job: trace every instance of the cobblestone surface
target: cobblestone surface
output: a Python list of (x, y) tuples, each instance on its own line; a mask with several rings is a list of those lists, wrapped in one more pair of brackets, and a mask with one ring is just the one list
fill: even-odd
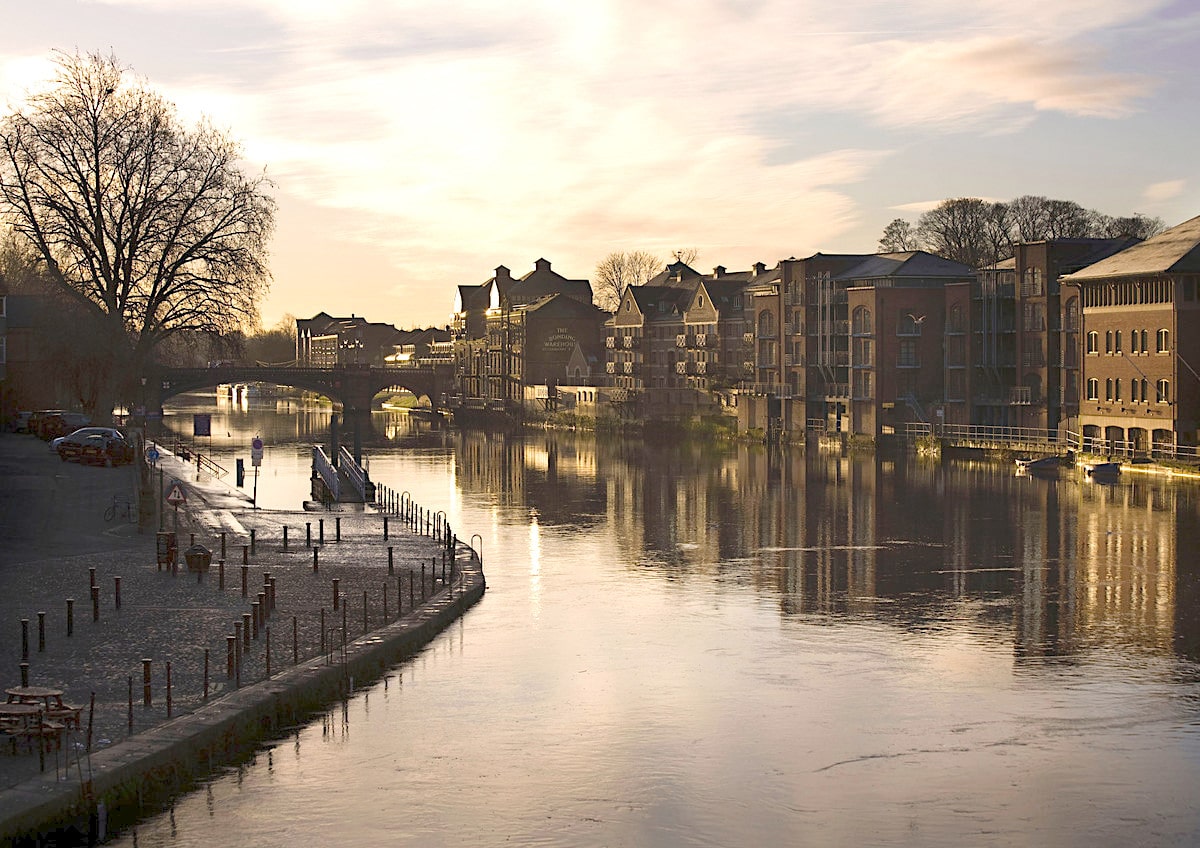
[[(124, 520), (104, 521), (104, 510), (114, 499), (136, 499), (138, 476), (133, 467), (101, 468), (62, 462), (32, 435), (0, 435), (0, 681), (5, 688), (19, 684), (22, 658), (22, 620), (27, 620), (29, 683), (63, 689), (65, 701), (85, 707), (83, 729), (68, 740), (68, 752), (49, 755), (45, 768), (64, 767), (67, 755), (84, 750), (89, 730), (94, 751), (167, 719), (167, 667), (170, 663), (171, 715), (181, 715), (203, 701), (207, 655), (209, 698), (218, 697), (237, 683), (227, 675), (227, 642), (263, 588), (265, 573), (275, 580), (275, 607), (256, 638), (252, 635), (241, 666), (242, 684), (267, 675), (268, 629), (272, 672), (322, 653), (322, 609), (324, 614), (326, 650), (361, 634), (396, 616), (422, 601), (421, 585), (442, 577), (442, 546), (430, 537), (413, 533), (394, 515), (384, 539), (384, 515), (371, 511), (305, 513), (254, 510), (242, 495), (217, 481), (198, 476), (175, 456), (162, 459), (166, 477), (180, 480), (188, 497), (178, 533), (180, 553), (194, 540), (214, 552), (207, 573), (188, 573), (182, 559), (177, 571), (157, 565), (154, 515), (140, 527)], [(5, 739), (0, 754), (0, 791), (36, 774), (41, 767), (38, 754), (12, 750)], [(254, 529), (254, 553), (248, 556), (246, 596), (242, 594), (243, 549)], [(143, 659), (150, 660), (151, 705), (143, 704)], [(316, 571), (304, 537), (307, 522), (318, 554)], [(222, 531), (226, 547), (223, 590), (218, 579)], [(92, 568), (99, 591), (98, 619), (93, 621)], [(72, 633), (68, 636), (67, 599), (74, 599)], [(283, 545), (283, 527), (288, 527), (288, 548)], [(334, 612), (334, 580), (340, 596)], [(116, 602), (117, 577), (120, 581), (120, 607)]]

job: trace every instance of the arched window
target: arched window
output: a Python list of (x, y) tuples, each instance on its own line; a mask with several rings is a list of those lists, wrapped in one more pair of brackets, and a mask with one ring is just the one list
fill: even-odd
[(1110, 355), (1114, 352), (1113, 339), (1113, 332), (1110, 330), (1105, 332), (1105, 353)]
[(760, 338), (773, 338), (775, 335), (775, 330), (776, 326), (774, 313), (769, 310), (763, 312), (759, 315), (758, 322), (758, 334)]
[(1165, 379), (1157, 380), (1156, 389), (1156, 402), (1163, 404), (1170, 403), (1170, 392), (1169, 381)]
[(852, 333), (856, 335), (870, 335), (872, 331), (871, 311), (867, 308), (862, 306), (858, 306), (853, 310), (852, 321)]
[(1122, 352), (1122, 333), (1119, 329), (1115, 333), (1114, 353), (1118, 354)]
[(1087, 345), (1086, 352), (1090, 355), (1095, 355), (1099, 353), (1099, 339), (1098, 332), (1094, 331), (1087, 332)]
[(1114, 399), (1113, 390), (1113, 382), (1112, 378), (1106, 378), (1105, 385), (1105, 400), (1110, 402)]
[(1161, 354), (1164, 353), (1168, 353), (1170, 349), (1170, 331), (1164, 328), (1157, 331), (1157, 352)]
[(1143, 329), (1140, 332), (1140, 352), (1144, 354), (1149, 353), (1148, 342), (1148, 334), (1147, 330)]
[(1089, 378), (1087, 381), (1087, 400), (1092, 401), (1099, 401), (1099, 382), (1098, 378)]
[(919, 316), (912, 313), (906, 313), (899, 318), (897, 329), (897, 335), (906, 336), (917, 336), (921, 335), (921, 327), (925, 319), (924, 315)]
[(1122, 398), (1122, 388), (1121, 379), (1117, 378), (1115, 381), (1114, 390), (1114, 394), (1113, 401), (1120, 402)]
[(1065, 312), (1064, 330), (1068, 332), (1078, 332), (1080, 328), (1080, 313), (1079, 298), (1073, 297), (1066, 303)]

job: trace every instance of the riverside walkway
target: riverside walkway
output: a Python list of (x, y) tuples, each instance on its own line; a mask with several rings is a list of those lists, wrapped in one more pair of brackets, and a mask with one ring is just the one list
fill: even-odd
[[(254, 509), (246, 496), (166, 452), (159, 461), (165, 485), (178, 481), (187, 499), (178, 516), (179, 565), (176, 569), (158, 564), (154, 519), (141, 529), (121, 514), (106, 522), (106, 507), (135, 496), (137, 469), (88, 467), (62, 461), (32, 435), (0, 435), (0, 681), (6, 689), (23, 681), (64, 691), (63, 700), (81, 708), (79, 727), (64, 727), (62, 745), (46, 751), (0, 738), (0, 843), (92, 817), (101, 801), (112, 811), (141, 796), (181, 784), (210, 765), (247, 754), (258, 740), (347, 693), (354, 679), (365, 680), (420, 647), (479, 598), (484, 589), (481, 564), (441, 518), (382, 490), (383, 509), (310, 513)], [(208, 570), (189, 572), (182, 554), (193, 541), (213, 551)], [(163, 524), (170, 530), (177, 518), (167, 506)]]

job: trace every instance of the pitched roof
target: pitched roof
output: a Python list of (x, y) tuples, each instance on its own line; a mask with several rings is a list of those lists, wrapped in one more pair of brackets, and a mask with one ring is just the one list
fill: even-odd
[(1200, 272), (1200, 217), (1199, 215), (1146, 240), (1099, 261), (1063, 278), (1064, 282), (1079, 282), (1124, 276)]
[(903, 252), (872, 255), (834, 278), (847, 281), (888, 277), (899, 278), (959, 278), (973, 275), (973, 271), (969, 266), (943, 258), (925, 251), (909, 251)]

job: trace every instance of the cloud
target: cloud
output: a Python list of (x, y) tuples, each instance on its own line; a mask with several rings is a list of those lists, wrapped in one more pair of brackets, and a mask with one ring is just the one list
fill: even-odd
[(1182, 194), (1186, 184), (1185, 180), (1179, 179), (1153, 183), (1147, 186), (1143, 193), (1143, 199), (1151, 203), (1158, 203), (1172, 199)]

